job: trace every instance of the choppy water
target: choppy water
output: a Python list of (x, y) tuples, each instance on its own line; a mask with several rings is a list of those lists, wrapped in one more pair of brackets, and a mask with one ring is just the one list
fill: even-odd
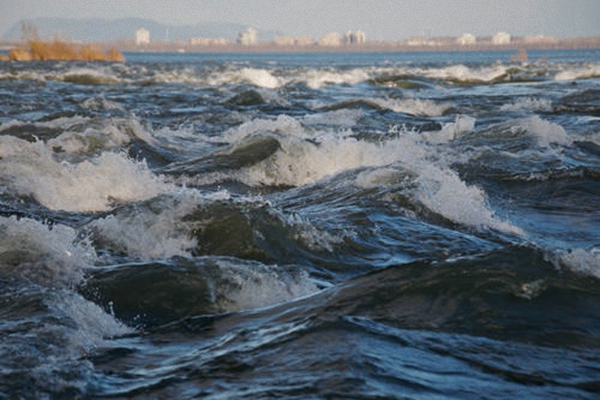
[(0, 63), (0, 398), (6, 398), (489, 398), (593, 398), (600, 390), (600, 52), (596, 51), (530, 52), (531, 63), (510, 63), (510, 53), (230, 55), (129, 55), (126, 64)]

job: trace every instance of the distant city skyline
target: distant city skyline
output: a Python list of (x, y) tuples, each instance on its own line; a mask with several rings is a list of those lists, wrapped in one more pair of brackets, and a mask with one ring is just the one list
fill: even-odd
[(165, 23), (183, 25), (201, 22), (226, 22), (240, 24), (260, 30), (278, 31), (283, 35), (319, 37), (333, 31), (342, 33), (351, 30), (365, 31), (368, 40), (381, 40), (385, 41), (402, 40), (412, 36), (459, 36), (468, 33), (478, 36), (492, 35), (502, 30), (516, 36), (530, 36), (543, 35), (561, 38), (600, 35), (600, 0), (446, 0), (442, 2), (435, 0), (175, 0), (160, 2), (145, 0), (106, 0), (98, 1), (52, 0), (0, 0), (0, 35), (21, 20), (44, 17), (91, 18), (104, 18), (113, 19), (131, 17), (146, 18)]

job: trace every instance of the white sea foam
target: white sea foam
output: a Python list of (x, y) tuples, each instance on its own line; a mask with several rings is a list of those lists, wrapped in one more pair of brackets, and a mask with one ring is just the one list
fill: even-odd
[(589, 64), (579, 67), (575, 67), (567, 68), (560, 72), (555, 75), (555, 80), (559, 81), (581, 79), (586, 79), (600, 77), (600, 64), (596, 63)]
[[(81, 116), (75, 116), (71, 117), (62, 117), (54, 119), (48, 121), (36, 122), (33, 124), (37, 127), (41, 127), (59, 130), (66, 130), (75, 125), (80, 125), (85, 124), (90, 122), (90, 118)], [(0, 132), (10, 128), (17, 127), (21, 127), (29, 124), (20, 120), (12, 120), (1, 125), (0, 126)]]
[(287, 134), (279, 139), (282, 149), (266, 160), (242, 171), (240, 178), (251, 186), (256, 184), (301, 186), (315, 182), (327, 176), (336, 174), (342, 171), (367, 166), (382, 166), (401, 160), (412, 160), (425, 155), (425, 148), (416, 145), (416, 138), (404, 135), (380, 144), (356, 139), (346, 131), (338, 132), (322, 131), (312, 132), (307, 130), (294, 118), (287, 116), (280, 116), (276, 121), (256, 120), (244, 125), (235, 131), (235, 136), (245, 136), (266, 128), (283, 131)]
[(203, 199), (193, 191), (186, 191), (182, 189), (173, 197), (152, 199), (149, 204), (140, 204), (135, 207), (122, 209), (109, 216), (95, 220), (86, 227), (92, 231), (94, 236), (109, 246), (112, 250), (126, 254), (130, 257), (145, 260), (168, 258), (175, 256), (190, 256), (197, 243), (191, 234), (190, 229), (182, 220), (187, 214), (192, 212)]
[(283, 150), (279, 151), (270, 159), (264, 162), (245, 170), (243, 179), (251, 184), (282, 185), (300, 186), (314, 182), (325, 177), (345, 170), (367, 165), (380, 165), (384, 163), (393, 161), (393, 157), (386, 159), (377, 156), (383, 156), (377, 144), (368, 143), (351, 138), (337, 137), (324, 138), (318, 145), (304, 139), (286, 137), (280, 140)]
[(348, 128), (354, 126), (363, 115), (363, 111), (359, 109), (342, 109), (338, 110), (306, 115), (302, 118), (302, 124), (309, 126), (312, 125), (332, 125), (340, 127), (346, 127)]
[(224, 139), (230, 142), (234, 143), (239, 141), (256, 133), (267, 131), (270, 132), (281, 132), (287, 136), (306, 137), (306, 130), (299, 121), (292, 117), (285, 115), (279, 115), (276, 120), (264, 119), (258, 119), (252, 120), (230, 130), (225, 133)]
[(569, 145), (572, 144), (573, 140), (566, 132), (563, 127), (555, 123), (549, 122), (537, 116), (534, 117), (518, 120), (514, 124), (513, 129), (524, 129), (531, 134), (537, 139), (539, 145), (547, 147), (551, 144)]
[(291, 81), (307, 84), (305, 85), (312, 89), (318, 89), (331, 84), (354, 84), (368, 80), (370, 77), (369, 73), (364, 69), (359, 68), (347, 71), (339, 71), (332, 69), (311, 69), (300, 74), (291, 80)]
[(559, 264), (563, 265), (574, 272), (595, 277), (600, 279), (600, 247), (593, 247), (588, 249), (576, 249), (568, 251), (560, 251), (557, 253)]
[(493, 229), (512, 234), (524, 235), (523, 231), (509, 222), (499, 219), (488, 205), (487, 197), (484, 191), (478, 187), (466, 184), (455, 172), (447, 168), (441, 168), (423, 160), (413, 160), (413, 162), (365, 171), (357, 176), (356, 183), (359, 187), (368, 188), (393, 185), (403, 192), (428, 209), (456, 223), (478, 229)]
[(223, 71), (215, 72), (209, 75), (203, 83), (212, 86), (218, 86), (245, 83), (258, 87), (268, 89), (276, 89), (281, 87), (287, 83), (287, 80), (282, 77), (275, 76), (272, 72), (266, 69), (245, 67), (240, 69), (230, 69)]
[(0, 217), (0, 268), (3, 272), (24, 277), (42, 285), (52, 286), (61, 285), (71, 286), (80, 283), (84, 276), (84, 268), (96, 261), (96, 252), (87, 239), (80, 238), (77, 231), (62, 225), (46, 225), (32, 219), (11, 217)]
[(106, 150), (116, 150), (136, 139), (157, 147), (159, 142), (151, 136), (141, 125), (137, 119), (131, 118), (110, 118), (112, 119), (98, 121), (94, 120), (89, 121), (85, 124), (86, 128), (82, 131), (70, 129), (55, 138), (48, 140), (48, 146), (61, 152), (72, 154), (81, 154), (85, 156), (93, 155), (97, 155)]
[(82, 106), (89, 109), (100, 110), (113, 110), (126, 111), (115, 102), (107, 99), (103, 96), (96, 96), (88, 99), (83, 102)]
[(218, 287), (213, 288), (215, 298), (219, 298), (219, 306), (225, 311), (235, 311), (248, 310), (266, 307), (307, 296), (317, 292), (318, 288), (312, 281), (306, 272), (274, 265), (270, 266), (252, 262), (245, 262), (241, 263), (232, 259), (219, 259), (217, 262), (223, 276)]
[(431, 100), (411, 98), (407, 98), (403, 99), (371, 99), (368, 101), (372, 101), (382, 107), (396, 112), (400, 112), (413, 115), (426, 116), (434, 117), (443, 115), (444, 112), (452, 108), (452, 105), (445, 103), (438, 103)]
[(285, 224), (288, 228), (294, 238), (307, 246), (314, 251), (324, 251), (333, 252), (335, 245), (343, 243), (345, 239), (353, 235), (352, 233), (342, 229), (336, 233), (326, 231), (318, 229), (311, 221), (297, 213), (286, 214), (275, 209), (270, 209), (269, 212)]
[(117, 320), (96, 304), (69, 290), (62, 290), (54, 293), (54, 303), (53, 307), (60, 315), (61, 320), (68, 326), (63, 332), (69, 345), (65, 352), (70, 353), (75, 356), (84, 354), (96, 348), (101, 347), (107, 344), (107, 340), (133, 332), (132, 328), (128, 327)]
[(420, 175), (417, 179), (418, 187), (416, 191), (416, 198), (429, 209), (457, 223), (481, 229), (486, 227), (509, 233), (521, 235), (525, 233), (519, 228), (507, 222), (499, 220), (487, 204), (487, 198), (483, 190), (475, 186), (466, 185), (454, 171), (444, 168), (439, 168), (431, 164), (421, 164), (417, 170)]
[(274, 89), (281, 87), (284, 83), (283, 80), (273, 75), (268, 71), (263, 69), (245, 68), (240, 71), (243, 80), (253, 85), (258, 86), (263, 88)]
[[(450, 163), (443, 161), (443, 155), (434, 151), (430, 144), (430, 140), (422, 140), (437, 134), (421, 135), (406, 131), (397, 138), (381, 145), (385, 152), (391, 152), (395, 157), (395, 164), (387, 166), (385, 162), (382, 168), (365, 171), (357, 176), (356, 183), (359, 187), (369, 188), (392, 185), (400, 185), (401, 190), (432, 211), (460, 224), (480, 229), (489, 228), (513, 234), (525, 234), (522, 230), (509, 222), (499, 219), (488, 205), (487, 198), (483, 190), (475, 186), (468, 185), (451, 169), (442, 165)], [(465, 119), (449, 125), (446, 129), (450, 132), (438, 134), (443, 137), (455, 136), (456, 132), (472, 131), (475, 120), (469, 117), (457, 117)], [(432, 162), (431, 157), (438, 159), (436, 163)]]
[(415, 176), (405, 173), (407, 171), (400, 171), (396, 165), (395, 167), (384, 167), (366, 170), (357, 175), (355, 184), (361, 188), (366, 189), (379, 188), (377, 187), (396, 185), (400, 184), (404, 182), (410, 185)]
[[(10, 121), (0, 126), (0, 132), (11, 128), (20, 127), (26, 132), (27, 127), (32, 126), (35, 133), (35, 128), (45, 128), (64, 132), (46, 141), (48, 147), (61, 154), (54, 154), (58, 158), (62, 158), (77, 154), (84, 156), (98, 154), (104, 150), (115, 150), (134, 140), (139, 140), (158, 147), (158, 142), (141, 124), (136, 118), (121, 118), (95, 119), (79, 116), (72, 117), (63, 117), (41, 122), (27, 123), (17, 120)], [(97, 97), (90, 100), (96, 101)]]
[(95, 84), (102, 85), (119, 83), (123, 80), (116, 76), (107, 68), (73, 68), (63, 73), (56, 75), (47, 75), (46, 79), (50, 79), (83, 84)]
[(421, 71), (422, 74), (431, 78), (447, 80), (454, 80), (467, 83), (472, 82), (479, 82), (488, 83), (498, 79), (505, 75), (509, 67), (504, 65), (500, 65), (487, 67), (471, 68), (461, 64), (459, 64), (437, 69), (426, 69)]
[(423, 135), (431, 142), (434, 143), (444, 143), (457, 138), (465, 134), (473, 131), (475, 127), (476, 119), (465, 115), (457, 115), (457, 116), (454, 122), (445, 124), (440, 132), (428, 132)]
[(546, 111), (552, 111), (552, 104), (550, 100), (546, 99), (535, 98), (527, 97), (517, 99), (517, 100), (512, 103), (505, 104), (499, 108), (501, 111), (514, 112), (523, 112)]
[[(28, 384), (24, 398), (32, 398), (47, 399), (52, 397), (51, 393), (86, 393), (94, 373), (94, 366), (87, 356), (97, 348), (110, 346), (113, 338), (133, 332), (133, 330), (122, 324), (95, 304), (68, 289), (41, 290), (31, 286), (26, 295), (40, 301), (31, 312), (32, 316), (23, 315), (19, 318), (6, 321), (2, 335), (2, 345), (0, 352), (4, 358), (3, 363), (3, 374), (19, 376), (19, 380), (27, 378)], [(19, 302), (28, 301), (19, 298)], [(15, 398), (23, 398), (17, 394)]]
[(15, 190), (22, 195), (31, 195), (40, 203), (50, 209), (83, 212), (105, 211), (111, 208), (117, 203), (145, 199), (170, 191), (171, 187), (151, 172), (145, 162), (135, 162), (122, 153), (105, 152), (95, 158), (75, 164), (64, 161), (57, 163), (52, 152), (41, 142), (30, 143), (10, 136), (0, 137), (0, 179), (9, 182), (5, 191)]

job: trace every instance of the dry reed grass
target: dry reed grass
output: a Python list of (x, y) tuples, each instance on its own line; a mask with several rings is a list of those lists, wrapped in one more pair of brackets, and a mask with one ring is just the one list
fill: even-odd
[(125, 59), (121, 52), (115, 49), (111, 49), (104, 53), (100, 47), (90, 44), (81, 46), (57, 39), (46, 41), (37, 39), (27, 40), (27, 49), (20, 48), (10, 49), (8, 59), (15, 61), (103, 61), (124, 62)]

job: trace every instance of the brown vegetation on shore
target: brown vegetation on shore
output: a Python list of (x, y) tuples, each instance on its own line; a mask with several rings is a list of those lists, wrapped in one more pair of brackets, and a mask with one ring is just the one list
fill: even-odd
[(13, 61), (103, 61), (124, 62), (125, 60), (121, 52), (114, 49), (104, 52), (97, 46), (88, 44), (81, 46), (56, 39), (51, 41), (31, 40), (27, 42), (27, 48), (16, 48), (9, 51), (8, 58)]
[(125, 59), (121, 52), (115, 49), (111, 49), (105, 52), (99, 47), (91, 44), (81, 45), (74, 44), (57, 38), (47, 41), (42, 40), (38, 38), (37, 30), (34, 26), (22, 24), (23, 38), (26, 43), (26, 48), (16, 48), (9, 50), (8, 59), (14, 61), (103, 61), (124, 62)]

